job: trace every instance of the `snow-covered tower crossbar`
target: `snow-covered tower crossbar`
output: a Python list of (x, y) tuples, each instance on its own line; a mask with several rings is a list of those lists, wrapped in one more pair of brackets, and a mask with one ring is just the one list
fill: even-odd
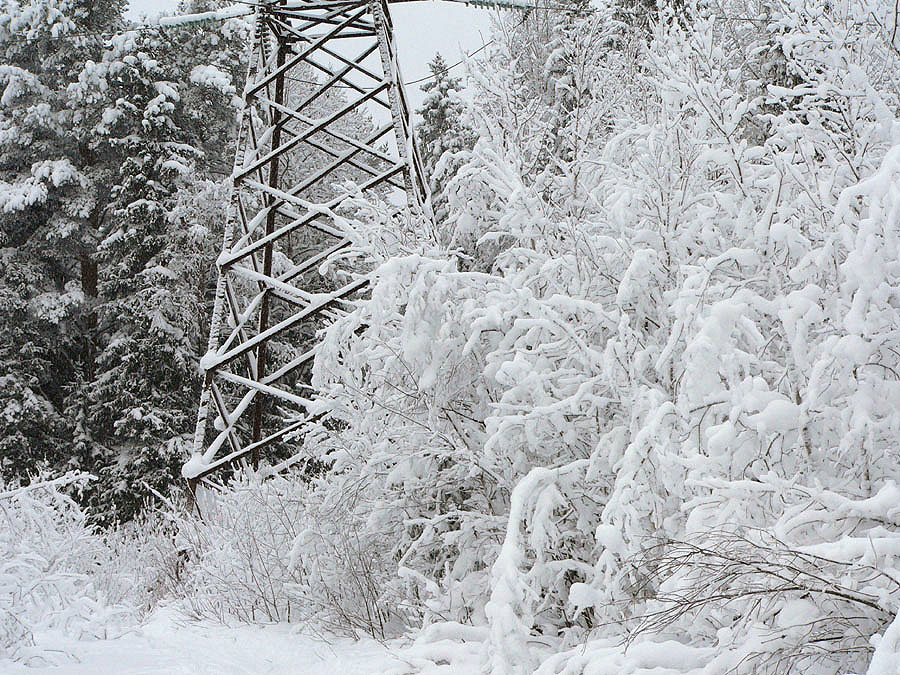
[[(344, 201), (351, 190), (335, 187), (352, 179), (361, 190), (379, 190), (386, 195), (404, 192), (412, 209), (428, 215), (428, 191), (412, 134), (411, 119), (398, 68), (387, 0), (270, 0), (254, 7), (256, 28), (244, 98), (223, 249), (217, 261), (219, 272), (207, 354), (202, 360), (204, 383), (191, 459), (182, 472), (193, 485), (220, 468), (245, 459), (256, 466), (263, 449), (301, 427), (307, 403), (297, 382), (298, 372), (315, 357), (309, 334), (367, 284), (363, 278), (336, 288), (322, 288), (315, 271), (326, 258), (351, 244), (351, 236), (328, 214)], [(274, 346), (310, 344), (308, 349), (294, 349), (289, 358), (273, 359)], [(317, 158), (296, 169), (299, 156)], [(361, 125), (347, 124), (352, 119), (367, 121)]]

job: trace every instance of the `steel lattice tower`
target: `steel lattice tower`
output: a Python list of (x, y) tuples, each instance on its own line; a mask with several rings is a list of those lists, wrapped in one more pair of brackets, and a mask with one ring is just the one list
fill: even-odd
[[(217, 261), (219, 271), (207, 354), (202, 361), (204, 384), (194, 441), (194, 456), (182, 472), (193, 484), (219, 468), (247, 458), (256, 467), (261, 450), (301, 427), (307, 400), (296, 393), (295, 374), (315, 356), (314, 347), (274, 365), (270, 355), (272, 343), (296, 343), (304, 327), (308, 335), (312, 322), (332, 319), (343, 303), (367, 285), (364, 277), (326, 291), (305, 287), (321, 262), (351, 244), (351, 237), (330, 214), (351, 194), (351, 188), (337, 188), (334, 184), (350, 176), (361, 190), (403, 190), (412, 209), (427, 218), (430, 213), (428, 190), (414, 139), (393, 43), (393, 30), (386, 0), (339, 0), (273, 1), (255, 8), (256, 29), (241, 115), (231, 197), (222, 252)], [(388, 123), (371, 123), (371, 133), (359, 138), (346, 132), (347, 119), (376, 119), (366, 112), (374, 107), (390, 114)], [(292, 154), (302, 149), (323, 158), (310, 174), (291, 175), (285, 170)], [(313, 107), (337, 89), (342, 92), (338, 105), (324, 117), (313, 117)], [(311, 204), (299, 196), (313, 189), (327, 195), (322, 203)], [(296, 81), (307, 85), (298, 95), (295, 85)], [(381, 67), (372, 67), (376, 54)]]

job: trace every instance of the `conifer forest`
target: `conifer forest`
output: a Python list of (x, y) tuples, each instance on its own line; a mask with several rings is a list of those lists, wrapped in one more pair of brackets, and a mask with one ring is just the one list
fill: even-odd
[[(135, 19), (126, 0), (0, 0), (0, 673), (248, 673), (500, 675), (900, 675), (900, 8), (896, 0), (477, 0), (465, 11), (493, 17), (482, 47), (463, 59), (439, 53), (402, 87), (389, 8), (406, 0), (188, 0), (160, 17)], [(340, 45), (373, 39), (358, 57)]]

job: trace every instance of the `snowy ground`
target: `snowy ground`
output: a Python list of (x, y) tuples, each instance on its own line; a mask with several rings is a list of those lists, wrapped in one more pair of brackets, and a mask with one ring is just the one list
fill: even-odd
[(414, 672), (410, 664), (397, 656), (402, 647), (400, 643), (381, 644), (371, 639), (356, 641), (345, 638), (323, 639), (300, 634), (291, 626), (243, 626), (230, 628), (219, 625), (184, 621), (172, 610), (162, 610), (155, 613), (143, 626), (112, 639), (87, 641), (72, 641), (49, 635), (40, 637), (41, 646), (54, 650), (51, 654), (58, 666), (31, 668), (0, 659), (0, 674), (41, 672), (78, 675), (180, 673), (255, 674), (259, 673), (326, 674), (397, 674)]

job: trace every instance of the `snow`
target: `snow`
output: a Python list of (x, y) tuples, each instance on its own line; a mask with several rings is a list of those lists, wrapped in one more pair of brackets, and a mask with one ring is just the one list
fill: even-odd
[[(243, 625), (228, 627), (208, 622), (191, 622), (172, 608), (163, 608), (156, 611), (141, 627), (101, 640), (71, 640), (56, 634), (42, 634), (35, 637), (39, 646), (57, 651), (57, 665), (42, 665), (38, 672), (65, 675), (117, 675), (167, 673), (214, 673), (221, 674), (290, 673), (298, 675), (333, 673), (375, 674), (393, 671), (397, 673), (411, 672), (398, 656), (403, 646), (399, 643), (384, 645), (370, 638), (357, 641), (343, 637), (315, 637), (298, 632), (296, 625)], [(18, 663), (0, 660), (0, 672), (10, 675), (36, 673), (35, 669)]]
[[(429, 176), (448, 172), (446, 219), (435, 229), (360, 193), (347, 201), (242, 179), (245, 188), (276, 197), (288, 218), (298, 206), (333, 223), (319, 228), (341, 238), (332, 255), (309, 259), (336, 292), (301, 294), (283, 280), (300, 271), (280, 252), (268, 277), (240, 262), (293, 225), (263, 236), (267, 201), (237, 234), (227, 225), (219, 285), (209, 350), (199, 365), (225, 382), (225, 409), (200, 412), (219, 432), (201, 455), (204, 425), (182, 477), (194, 478), (240, 455), (248, 430), (241, 415), (263, 397), (318, 413), (291, 424), (295, 455), (328, 467), (316, 478), (237, 476), (231, 488), (197, 495), (201, 519), (166, 513), (168, 526), (122, 556), (114, 535), (90, 532), (74, 503), (0, 488), (31, 538), (8, 534), (0, 508), (0, 579), (0, 648), (11, 647), (9, 673), (30, 665), (63, 672), (485, 672), (496, 675), (751, 672), (787, 655), (786, 667), (803, 673), (809, 649), (828, 660), (819, 672), (863, 672), (872, 653), (870, 675), (897, 675), (900, 652), (900, 478), (895, 453), (900, 424), (900, 124), (894, 92), (880, 90), (900, 58), (840, 11), (792, 9), (786, 2), (774, 24), (736, 39), (708, 16), (648, 37), (636, 58), (618, 21), (569, 17), (537, 41), (530, 28), (496, 34), (487, 63), (473, 67), (473, 143)], [(23, 70), (0, 66), (0, 111), (9, 148), (31, 146), (73, 114), (87, 115), (101, 144), (141, 140), (141, 119), (154, 142), (148, 190), (125, 191), (97, 235), (104, 275), (144, 244), (142, 224), (166, 216), (184, 242), (179, 223), (216, 232), (188, 192), (164, 193), (177, 174), (195, 178), (204, 165), (179, 121), (199, 93), (235, 97), (231, 61), (180, 61), (173, 71), (154, 31), (116, 36), (77, 72), (77, 82), (42, 97), (41, 82)], [(26, 158), (0, 182), (0, 212), (26, 224), (55, 211), (33, 241), (52, 245), (75, 236), (93, 210), (95, 171), (54, 148), (41, 162)], [(207, 242), (197, 236), (198, 257), (153, 255), (139, 278), (164, 304), (140, 303), (141, 328), (97, 335), (106, 353), (147, 361), (157, 352), (130, 352), (133, 332), (181, 339), (194, 318), (175, 314), (179, 288), (191, 284), (181, 312), (194, 316), (201, 301), (192, 274), (209, 265)], [(366, 283), (372, 293), (344, 302), (313, 351), (312, 403), (278, 379), (307, 358), (285, 349), (261, 383), (221, 365)], [(34, 332), (78, 336), (83, 296), (39, 279), (19, 289), (17, 258), (4, 253), (3, 301), (42, 322)], [(180, 456), (188, 439), (167, 428), (166, 410), (137, 391), (138, 400), (116, 400), (112, 427), (125, 448), (168, 440), (169, 456)], [(27, 431), (55, 409), (39, 392), (43, 374), (0, 376), (8, 428)], [(265, 297), (257, 282), (306, 307), (257, 333), (250, 328)], [(316, 637), (299, 631), (314, 624), (319, 630), (429, 627), (395, 642)], [(245, 6), (157, 22), (157, 28), (248, 14)], [(291, 622), (250, 625), (188, 621), (173, 608), (186, 606), (197, 616)], [(101, 444), (90, 393), (78, 437)], [(247, 301), (222, 318), (225, 289)], [(140, 97), (119, 85), (134, 75), (144, 79)], [(98, 388), (116, 383), (102, 356)], [(872, 9), (890, 19), (891, 0), (871, 0)], [(783, 73), (798, 73), (800, 87), (776, 86)], [(254, 135), (258, 148), (272, 144), (272, 128)], [(749, 80), (741, 63), (749, 56), (761, 79)], [(327, 105), (296, 121), (329, 119)], [(173, 427), (194, 415), (179, 404)], [(243, 147), (237, 165), (261, 161)], [(56, 532), (44, 525), (66, 504)], [(134, 600), (147, 579), (154, 598)], [(66, 28), (51, 11), (48, 31)], [(109, 560), (131, 562), (125, 576)], [(306, 159), (289, 171), (307, 175)], [(156, 611), (136, 626), (149, 603)]]
[(200, 474), (207, 468), (207, 464), (199, 454), (195, 454), (182, 466), (182, 476), (185, 478), (192, 478)]
[(725, 672), (725, 669), (703, 668), (712, 660), (714, 649), (693, 647), (675, 641), (655, 642), (638, 642), (626, 650), (615, 644), (605, 645), (602, 640), (577, 649), (551, 657), (535, 672), (539, 675), (697, 675), (712, 672)]
[(883, 635), (874, 637), (875, 650), (866, 675), (900, 675), (900, 615), (892, 622)]
[(230, 96), (236, 94), (236, 89), (232, 82), (231, 76), (212, 65), (197, 65), (191, 71), (189, 78), (191, 82), (216, 89), (225, 94)]
[(217, 10), (191, 14), (186, 14), (174, 16), (161, 16), (148, 19), (144, 25), (150, 26), (173, 27), (179, 27), (196, 23), (211, 21), (216, 21), (236, 18), (252, 14), (254, 10), (251, 6), (237, 4)]
[(182, 176), (187, 176), (191, 174), (192, 168), (179, 161), (172, 159), (163, 162), (160, 167), (162, 171), (173, 171)]
[(209, 350), (200, 360), (199, 365), (201, 370), (206, 371), (211, 369), (217, 364), (219, 360), (219, 355), (213, 350)]
[(774, 399), (760, 413), (749, 416), (748, 421), (756, 427), (761, 433), (772, 432), (785, 432), (797, 428), (800, 412), (799, 406), (798, 406), (785, 399)]

